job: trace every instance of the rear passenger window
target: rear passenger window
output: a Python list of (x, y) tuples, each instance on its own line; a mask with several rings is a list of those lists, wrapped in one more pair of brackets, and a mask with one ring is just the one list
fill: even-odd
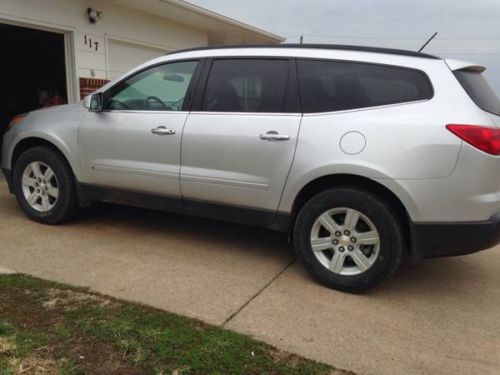
[(410, 69), (362, 63), (309, 60), (298, 60), (298, 66), (300, 86), (304, 113), (327, 112), (345, 110), (416, 101), (430, 99), (433, 95), (433, 91), (427, 76), (422, 72)]
[(203, 103), (203, 111), (228, 112), (282, 112), (285, 101), (285, 90), (288, 78), (288, 64), (287, 60), (237, 59), (229, 59), (225, 60), (217, 60), (213, 62), (207, 85)]

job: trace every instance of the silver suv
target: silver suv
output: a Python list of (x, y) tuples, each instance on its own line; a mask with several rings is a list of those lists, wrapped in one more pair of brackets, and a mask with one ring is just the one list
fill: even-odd
[(108, 201), (261, 226), (290, 233), (299, 258), (315, 278), (327, 286), (352, 292), (370, 288), (395, 272), (405, 252), (415, 259), (466, 254), (494, 246), (500, 242), (500, 103), (481, 74), (483, 66), (406, 51), (344, 46), (282, 45), (277, 46), (246, 46), (184, 50), (150, 61), (109, 84), (80, 103), (32, 112), (15, 118), (4, 138), (2, 166), (11, 189), (25, 213), (32, 219), (45, 224), (57, 224), (70, 218), (78, 209), (97, 201)]

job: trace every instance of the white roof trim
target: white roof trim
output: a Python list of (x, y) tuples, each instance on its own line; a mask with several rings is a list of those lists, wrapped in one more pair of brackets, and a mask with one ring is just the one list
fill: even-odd
[(280, 36), (250, 25), (207, 9), (193, 4), (183, 0), (158, 0), (161, 2), (181, 7), (190, 11), (201, 14), (214, 19), (221, 22), (234, 26), (247, 31), (261, 35), (274, 40), (277, 42), (284, 42), (286, 39)]
[[(140, 2), (136, 0), (110, 0), (115, 4), (158, 17), (201, 30), (206, 32), (220, 44), (254, 44), (265, 43), (274, 44), (283, 42), (286, 39), (277, 35), (206, 9), (190, 3), (184, 0), (141, 0)], [(222, 42), (217, 41), (222, 37)]]

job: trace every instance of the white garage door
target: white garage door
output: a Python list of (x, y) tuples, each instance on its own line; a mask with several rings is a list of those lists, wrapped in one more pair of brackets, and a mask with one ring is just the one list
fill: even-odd
[(108, 54), (109, 74), (109, 78), (113, 79), (125, 73), (135, 67), (149, 60), (164, 55), (167, 51), (160, 49), (153, 48), (131, 43), (114, 40), (108, 40)]

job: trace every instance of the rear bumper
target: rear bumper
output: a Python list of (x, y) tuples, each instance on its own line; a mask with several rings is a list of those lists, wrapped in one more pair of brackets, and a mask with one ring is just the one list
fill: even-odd
[(458, 223), (421, 224), (419, 223), (413, 224), (411, 230), (413, 255), (417, 259), (452, 256), (464, 255), (473, 253), (490, 248), (500, 243), (500, 212), (493, 216), (490, 220), (480, 222)]
[(10, 170), (6, 169), (2, 169), (2, 170), (7, 182), (10, 194), (11, 193), (13, 193), (12, 176), (12, 174)]

